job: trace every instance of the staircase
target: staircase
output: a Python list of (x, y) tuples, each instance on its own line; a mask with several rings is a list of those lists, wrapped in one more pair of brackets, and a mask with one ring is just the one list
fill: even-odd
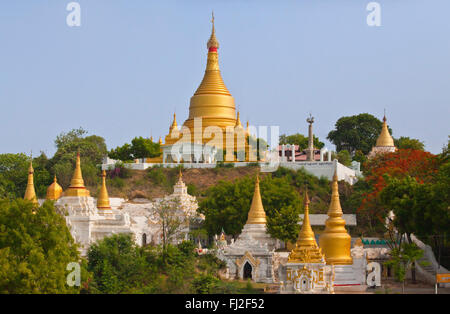
[[(436, 260), (433, 252), (430, 246), (425, 244), (413, 235), (411, 235), (412, 241), (420, 248), (425, 252), (422, 258), (416, 262), (416, 270), (418, 275), (425, 281), (429, 283), (434, 285), (436, 281), (436, 273), (450, 273), (447, 269), (439, 265)], [(450, 287), (450, 283), (439, 284), (442, 287)], [(424, 266), (420, 265), (423, 263), (427, 264)]]

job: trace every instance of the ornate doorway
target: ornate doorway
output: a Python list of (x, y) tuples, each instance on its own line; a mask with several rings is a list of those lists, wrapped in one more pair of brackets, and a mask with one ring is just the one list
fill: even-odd
[(252, 279), (252, 267), (249, 262), (246, 262), (243, 269), (243, 279)]

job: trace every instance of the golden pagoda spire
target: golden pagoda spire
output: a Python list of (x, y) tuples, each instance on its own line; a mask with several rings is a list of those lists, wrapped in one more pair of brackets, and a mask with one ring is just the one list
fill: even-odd
[(102, 172), (102, 184), (97, 200), (97, 208), (101, 210), (107, 210), (111, 209), (109, 198), (106, 186), (106, 172), (104, 169)]
[(254, 193), (250, 209), (248, 214), (248, 218), (246, 224), (266, 224), (266, 215), (264, 210), (260, 193), (259, 178), (259, 173), (256, 178), (255, 187)]
[(171, 128), (174, 129), (174, 128), (178, 129), (177, 124), (176, 117), (176, 113), (174, 113), (173, 118), (173, 122)]
[(153, 144), (153, 136), (150, 136), (150, 140)]
[(161, 145), (163, 144), (161, 135), (158, 142), (160, 146)]
[(212, 14), (212, 30), (211, 35), (207, 43), (208, 55), (206, 68), (204, 77), (200, 85), (194, 95), (211, 94), (219, 94), (224, 95), (231, 96), (230, 92), (229, 92), (224, 83), (220, 73), (218, 59), (218, 53), (219, 43), (216, 37), (215, 33), (214, 18), (214, 14)]
[(62, 194), (63, 191), (61, 186), (57, 183), (57, 179), (56, 174), (55, 174), (53, 183), (47, 188), (47, 192), (46, 197), (47, 200), (55, 200), (59, 199)]
[(394, 143), (394, 141), (391, 135), (390, 135), (386, 121), (386, 117), (384, 114), (383, 120), (382, 129), (380, 134), (376, 142), (376, 147), (391, 147), (395, 146)]
[(34, 182), (34, 170), (32, 164), (32, 157), (30, 157), (30, 163), (28, 171), (28, 180), (26, 189), (24, 197), (25, 200), (27, 200), (31, 201), (34, 205), (38, 205), (40, 203), (38, 203), (35, 191)]
[(352, 264), (352, 258), (350, 253), (351, 245), (351, 238), (345, 227), (346, 221), (342, 218), (343, 212), (340, 203), (338, 188), (338, 183), (337, 170), (335, 170), (332, 183), (332, 191), (330, 207), (327, 213), (329, 217), (325, 223), (325, 229), (319, 239), (319, 244), (323, 252), (324, 252), (327, 264)]
[(317, 244), (315, 238), (314, 233), (311, 227), (309, 217), (309, 207), (310, 201), (309, 199), (307, 189), (305, 192), (304, 214), (303, 222), (302, 227), (299, 234), (297, 244), (299, 246), (317, 246)]
[(65, 195), (66, 196), (89, 196), (89, 192), (86, 188), (84, 184), (84, 181), (82, 177), (80, 153), (78, 149), (75, 170), (68, 189), (66, 190)]
[[(208, 127), (219, 127), (223, 133), (223, 147), (226, 147), (226, 131), (228, 127), (234, 128), (236, 124), (236, 111), (234, 99), (223, 81), (219, 67), (218, 54), (219, 43), (216, 37), (215, 28), (215, 21), (213, 13), (211, 35), (207, 43), (207, 63), (203, 78), (199, 86), (190, 100), (189, 113), (188, 117), (184, 122), (182, 126), (188, 128), (192, 135), (193, 133), (195, 139), (191, 139), (191, 143), (198, 143), (200, 139), (202, 144), (210, 142), (211, 138), (203, 133)], [(201, 119), (201, 126), (193, 122), (197, 119)], [(166, 140), (166, 144), (173, 144), (171, 143)]]
[(237, 115), (235, 127), (243, 128), (243, 127), (240, 120), (240, 113), (238, 110)]
[(288, 258), (288, 262), (319, 263), (323, 261), (324, 257), (321, 251), (316, 242), (314, 233), (311, 227), (309, 217), (309, 206), (310, 202), (307, 190), (305, 190), (304, 207), (304, 216), (302, 225), (296, 244), (295, 248), (290, 253)]

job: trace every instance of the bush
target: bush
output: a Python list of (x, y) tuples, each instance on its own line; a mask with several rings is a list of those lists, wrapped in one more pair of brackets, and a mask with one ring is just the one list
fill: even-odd
[(154, 184), (161, 185), (166, 185), (167, 183), (167, 178), (164, 172), (164, 169), (162, 168), (157, 167), (153, 167), (148, 169), (147, 176)]

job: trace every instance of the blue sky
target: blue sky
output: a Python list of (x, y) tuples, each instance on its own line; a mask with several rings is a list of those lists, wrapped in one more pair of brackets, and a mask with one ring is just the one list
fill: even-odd
[(254, 125), (279, 125), (281, 133), (307, 133), (306, 117), (311, 112), (316, 119), (315, 132), (323, 142), (339, 117), (367, 112), (381, 118), (385, 107), (394, 137), (405, 136), (422, 139), (431, 152), (439, 154), (450, 133), (450, 24), (448, 16), (450, 0), (398, 0), (381, 1), (381, 27), (368, 27), (366, 21), (368, 0), (312, 0), (298, 1), (226, 0), (219, 1), (79, 0), (81, 7), (81, 27), (68, 27), (66, 21), (68, 0), (0, 1), (0, 135), (0, 153), (42, 151), (51, 156), (55, 150), (53, 141), (59, 133), (80, 127), (105, 138), (109, 149), (128, 142), (135, 136), (166, 136), (175, 109), (180, 124), (187, 118), (190, 98), (201, 81), (206, 61), (206, 42), (210, 34), (211, 9), (215, 12), (220, 64), (224, 81), (234, 97), (244, 124), (247, 119)]

